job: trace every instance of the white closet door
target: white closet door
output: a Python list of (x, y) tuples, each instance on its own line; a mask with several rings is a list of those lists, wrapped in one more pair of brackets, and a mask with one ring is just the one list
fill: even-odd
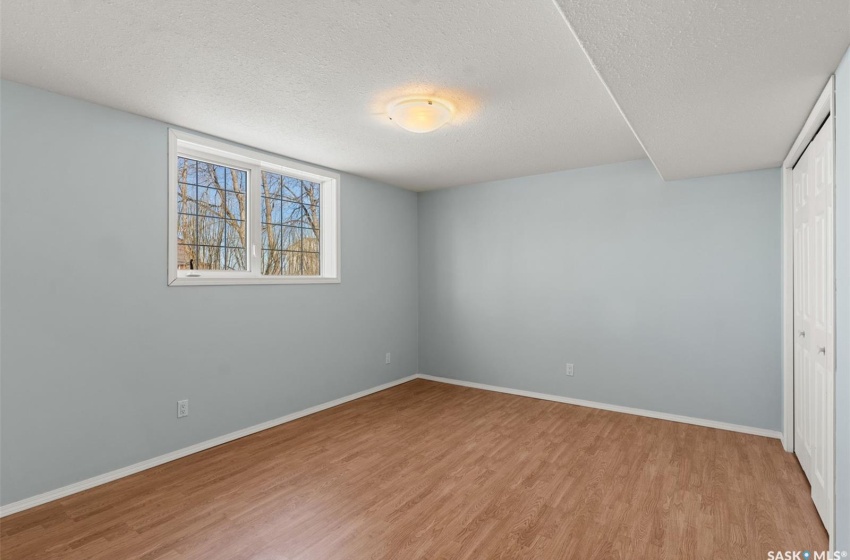
[(810, 247), (811, 231), (809, 204), (809, 194), (810, 190), (808, 156), (811, 144), (792, 171), (794, 214), (794, 322), (795, 330), (794, 367), (794, 408), (795, 452), (806, 475), (811, 479), (812, 448), (810, 427), (811, 422), (808, 390), (811, 384), (811, 356), (808, 342), (811, 335), (811, 299), (808, 294), (811, 281)]
[(794, 374), (795, 451), (812, 487), (812, 498), (826, 527), (831, 527), (833, 486), (832, 473), (833, 452), (834, 330), (834, 266), (833, 199), (834, 195), (832, 121), (830, 116), (812, 141), (793, 170), (794, 238), (794, 315), (795, 327)]

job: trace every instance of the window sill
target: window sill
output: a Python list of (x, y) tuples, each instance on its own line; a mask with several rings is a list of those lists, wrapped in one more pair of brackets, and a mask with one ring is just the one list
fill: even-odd
[(341, 282), (339, 277), (332, 278), (328, 277), (235, 277), (231, 278), (217, 277), (178, 277), (170, 280), (168, 285), (173, 287), (188, 286), (209, 286), (224, 285), (228, 286), (237, 285), (270, 285), (293, 284), (337, 284)]

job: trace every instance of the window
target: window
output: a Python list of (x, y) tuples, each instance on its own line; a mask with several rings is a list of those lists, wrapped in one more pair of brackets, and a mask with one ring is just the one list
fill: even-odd
[(171, 129), (169, 139), (169, 285), (321, 283), (339, 282), (339, 214), (338, 209), (339, 175), (307, 165)]

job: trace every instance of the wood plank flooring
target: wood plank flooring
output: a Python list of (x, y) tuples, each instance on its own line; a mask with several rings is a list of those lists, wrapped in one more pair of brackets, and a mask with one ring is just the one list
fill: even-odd
[(382, 392), (0, 520), (0, 553), (3, 559), (260, 559), (264, 560), (449, 559), (766, 559), (768, 550), (826, 550), (828, 539), (809, 497), (808, 484), (793, 455), (785, 453), (776, 440), (420, 380), (416, 380)]

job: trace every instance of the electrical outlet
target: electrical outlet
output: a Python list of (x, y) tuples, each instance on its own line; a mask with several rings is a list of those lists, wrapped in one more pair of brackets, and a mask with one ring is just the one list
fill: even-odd
[(569, 376), (574, 376), (574, 365), (571, 363), (567, 363), (566, 366), (566, 375)]
[(389, 353), (386, 353), (385, 363), (388, 364), (392, 363), (391, 362), (391, 353), (387, 352)]
[(184, 400), (177, 401), (177, 418), (181, 418), (189, 415), (189, 403), (188, 399)]

